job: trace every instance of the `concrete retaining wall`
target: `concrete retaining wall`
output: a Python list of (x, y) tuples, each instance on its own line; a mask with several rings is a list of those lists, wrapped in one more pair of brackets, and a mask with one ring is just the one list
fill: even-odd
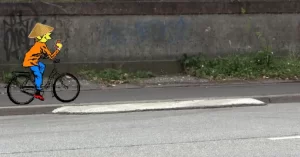
[[(287, 54), (287, 52), (299, 52), (300, 38), (300, 20), (298, 12), (300, 11), (300, 1), (287, 1), (271, 0), (262, 2), (253, 0), (244, 2), (217, 1), (213, 2), (159, 2), (123, 2), (73, 3), (13, 3), (0, 3), (0, 55), (1, 67), (5, 69), (9, 67), (21, 67), (21, 62), (25, 53), (33, 42), (27, 37), (36, 22), (42, 22), (55, 27), (53, 39), (62, 39), (64, 46), (59, 58), (64, 62), (63, 67), (68, 70), (74, 69), (75, 65), (92, 65), (97, 68), (112, 67), (117, 67), (121, 64), (128, 70), (152, 70), (156, 72), (178, 72), (180, 67), (175, 61), (185, 53), (189, 54), (206, 53), (212, 55), (218, 55), (239, 52), (245, 53), (260, 50), (270, 45), (275, 53)], [(54, 44), (54, 40), (49, 42), (49, 47)]]

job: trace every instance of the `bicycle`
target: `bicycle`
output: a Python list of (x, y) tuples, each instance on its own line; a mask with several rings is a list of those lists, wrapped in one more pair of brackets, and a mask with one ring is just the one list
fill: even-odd
[[(48, 78), (47, 83), (43, 86), (42, 84), (43, 89), (41, 92), (42, 95), (44, 95), (44, 90), (46, 90), (52, 87), (51, 91), (52, 93), (52, 97), (54, 97), (61, 102), (66, 103), (74, 101), (78, 96), (80, 92), (80, 84), (78, 80), (73, 74), (66, 72), (67, 73), (62, 73), (60, 74), (57, 69), (56, 66), (57, 63), (61, 63), (59, 59), (55, 59), (53, 62), (54, 67), (51, 72)], [(6, 87), (7, 89), (7, 94), (10, 100), (14, 103), (18, 105), (25, 105), (31, 103), (35, 98), (34, 99), (34, 94), (36, 91), (34, 83), (34, 76), (32, 72), (17, 71), (13, 71), (12, 74), (13, 76), (8, 83)], [(77, 90), (75, 95), (70, 99), (64, 99), (60, 97), (57, 93), (57, 90), (56, 85), (59, 81), (63, 86), (63, 87), (68, 89), (68, 87), (62, 82), (62, 78), (64, 77), (66, 76), (74, 80), (76, 84)], [(14, 82), (17, 82), (17, 79), (22, 77), (25, 78), (25, 85), (24, 83), (20, 85), (17, 83), (17, 85), (20, 89), (21, 93), (22, 92), (32, 97), (28, 100), (24, 102), (20, 102), (14, 99), (11, 92), (10, 87), (12, 87)], [(25, 86), (28, 82), (28, 81), (34, 85), (29, 86)], [(28, 92), (25, 90), (33, 90), (33, 92)]]

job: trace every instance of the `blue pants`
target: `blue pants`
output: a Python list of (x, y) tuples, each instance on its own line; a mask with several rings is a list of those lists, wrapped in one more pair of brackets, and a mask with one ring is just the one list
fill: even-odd
[(45, 68), (45, 64), (41, 62), (38, 62), (38, 65), (30, 67), (30, 68), (33, 73), (35, 78), (35, 82), (36, 90), (42, 90), (42, 86), (41, 88), (43, 81), (43, 76)]

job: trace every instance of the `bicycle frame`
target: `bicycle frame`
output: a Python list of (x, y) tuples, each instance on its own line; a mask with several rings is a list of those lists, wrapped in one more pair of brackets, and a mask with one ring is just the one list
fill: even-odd
[[(60, 75), (60, 74), (57, 69), (55, 64), (57, 64), (53, 62), (54, 67), (51, 72), (45, 85), (41, 87), (44, 89), (48, 89), (53, 85), (54, 81), (55, 78)], [(29, 75), (29, 78), (34, 81), (34, 76), (32, 72), (27, 72), (13, 71), (15, 72), (11, 72), (13, 73), (13, 77), (17, 77), (19, 75)], [(21, 92), (22, 92), (31, 96), (33, 96), (33, 94), (26, 91), (24, 90), (27, 89), (35, 89), (35, 86), (24, 86), (24, 84), (27, 84), (28, 80), (26, 80), (22, 86), (21, 84)], [(53, 98), (54, 96), (53, 89), (51, 89), (52, 95)]]
[(43, 87), (45, 89), (51, 88), (49, 87), (54, 84), (53, 83), (53, 82), (56, 76), (59, 76), (60, 74), (57, 69), (55, 64), (54, 62), (54, 67), (51, 72), (46, 83)]

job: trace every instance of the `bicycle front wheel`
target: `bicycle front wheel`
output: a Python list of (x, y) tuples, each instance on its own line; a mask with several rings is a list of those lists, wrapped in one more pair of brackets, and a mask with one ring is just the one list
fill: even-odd
[[(53, 93), (57, 100), (62, 101), (60, 102), (66, 103), (74, 101), (78, 96), (80, 92), (80, 84), (77, 78), (72, 74), (68, 73), (66, 73), (59, 75), (55, 80), (53, 86)], [(61, 94), (59, 94), (57, 93), (61, 91), (65, 89), (69, 89), (72, 91), (68, 91), (67, 93)]]
[[(34, 99), (33, 94), (34, 96), (35, 91), (35, 87), (33, 82), (28, 75), (17, 75), (10, 80), (6, 88), (7, 88), (7, 94), (9, 98), (14, 104), (21, 105), (25, 105), (31, 103)], [(19, 97), (17, 100), (16, 97)]]

